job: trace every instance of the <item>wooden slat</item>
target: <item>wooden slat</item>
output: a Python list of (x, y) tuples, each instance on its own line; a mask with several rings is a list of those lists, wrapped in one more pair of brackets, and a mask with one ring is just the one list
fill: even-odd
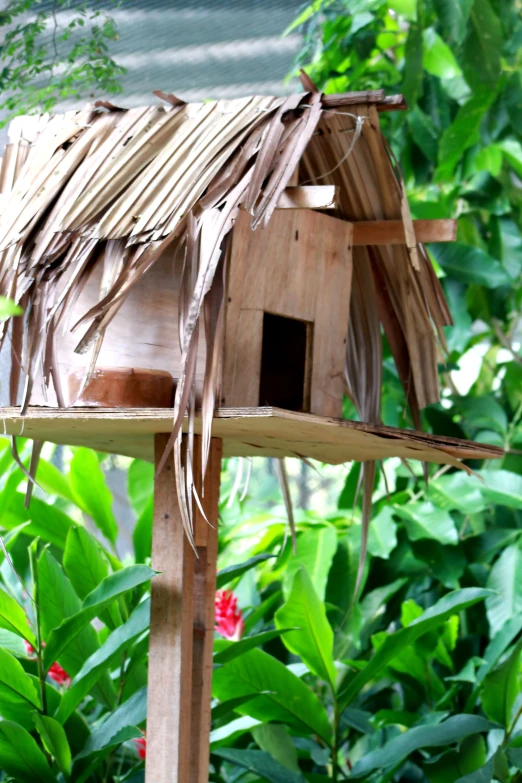
[(194, 605), (193, 630), (191, 722), (190, 783), (208, 783), (209, 759), (209, 739), (211, 724), (211, 691), (213, 664), (212, 660), (215, 619), (215, 601), (218, 536), (218, 516), (222, 447), (222, 440), (212, 438), (205, 482), (205, 491), (201, 492), (200, 480), (201, 454), (201, 438), (196, 436), (194, 450), (194, 473), (198, 492), (207, 518), (206, 520), (195, 506), (194, 534), (197, 551), (194, 573)]
[(350, 300), (352, 225), (317, 211), (281, 210), (275, 212), (267, 228), (253, 232), (250, 227), (250, 215), (245, 212), (240, 213), (235, 225), (229, 262), (225, 330), (225, 358), (223, 380), (223, 405), (257, 405), (260, 401), (260, 382), (264, 312), (313, 324), (314, 351), (311, 361), (311, 412), (322, 415), (341, 415), (342, 408), (344, 359)]
[[(399, 220), (382, 220), (376, 221), (354, 222), (353, 246), (370, 245), (388, 245), (405, 244), (405, 235), (403, 222)], [(457, 221), (452, 219), (441, 219), (437, 220), (413, 220), (416, 237), (418, 242), (452, 242), (456, 240)]]
[(317, 210), (328, 209), (334, 209), (338, 207), (339, 190), (338, 186), (330, 185), (322, 186), (305, 186), (287, 187), (283, 192), (277, 205), (277, 209), (313, 209)]
[[(445, 464), (455, 457), (485, 459), (498, 458), (504, 454), (502, 450), (488, 445), (363, 423), (287, 411), (266, 406), (257, 408), (223, 408), (216, 411), (213, 426), (213, 437), (223, 438), (223, 456), (304, 456), (332, 464), (338, 464), (353, 460), (380, 459), (396, 456)], [(153, 460), (153, 434), (170, 433), (172, 429), (172, 411), (168, 409), (75, 409), (29, 408), (27, 415), (21, 418), (19, 408), (3, 408), (1, 423), (6, 433), (63, 444), (85, 445), (102, 451)], [(196, 417), (195, 430), (200, 433), (200, 419)]]
[(402, 110), (406, 110), (408, 107), (404, 96), (400, 94), (396, 95), (386, 96), (384, 90), (351, 92), (325, 95), (322, 98), (322, 103), (325, 108), (330, 108), (334, 109), (348, 106), (363, 105), (376, 105), (377, 110), (380, 112)]
[[(146, 783), (189, 783), (191, 732), (190, 712), (191, 708), (194, 568), (195, 556), (183, 529), (176, 491), (172, 453), (155, 483), (152, 567), (161, 572), (152, 582), (151, 595), (151, 616), (148, 691), (147, 739)], [(168, 435), (158, 434), (155, 438), (155, 463), (159, 462), (168, 441)]]

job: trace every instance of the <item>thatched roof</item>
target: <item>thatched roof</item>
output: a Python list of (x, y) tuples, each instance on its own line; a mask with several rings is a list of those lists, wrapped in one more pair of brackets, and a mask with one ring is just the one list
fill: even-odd
[[(220, 340), (222, 329), (222, 286), (213, 286), (214, 274), (240, 206), (252, 215), (252, 228), (265, 227), (282, 193), (297, 169), (299, 183), (335, 184), (341, 186), (337, 216), (352, 221), (400, 218), (405, 226), (406, 245), (354, 248), (354, 272), (346, 368), (347, 386), (363, 420), (379, 423), (382, 356), (380, 326), (384, 327), (416, 424), (420, 408), (438, 399), (437, 359), (443, 339), (442, 326), (451, 322), (446, 302), (425, 251), (416, 243), (404, 187), (379, 127), (379, 111), (387, 102), (381, 91), (343, 96), (323, 96), (311, 87), (307, 92), (284, 98), (258, 97), (187, 105), (170, 94), (155, 106), (123, 111), (103, 102), (82, 111), (56, 116), (22, 117), (13, 122), (1, 172), (0, 261), (0, 293), (21, 303), (27, 315), (12, 327), (12, 401), (15, 405), (21, 365), (25, 373), (24, 409), (30, 401), (34, 379), (42, 366), (45, 384), (54, 384), (59, 403), (64, 403), (56, 363), (55, 341), (58, 328), (64, 326), (94, 267), (104, 265), (103, 284), (98, 304), (82, 315), (77, 352), (93, 351), (88, 368), (92, 369), (105, 330), (129, 292), (172, 242), (184, 271), (179, 310), (182, 363), (175, 402), (173, 439), (177, 439), (184, 413), (194, 405), (193, 383), (200, 314), (206, 299), (210, 319), (205, 328), (206, 352), (218, 357), (220, 351), (208, 351)], [(203, 393), (204, 439), (207, 449), (220, 369), (208, 361)]]

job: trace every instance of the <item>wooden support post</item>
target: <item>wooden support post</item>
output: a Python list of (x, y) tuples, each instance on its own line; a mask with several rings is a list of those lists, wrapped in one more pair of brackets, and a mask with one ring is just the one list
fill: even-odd
[[(198, 485), (198, 491), (207, 521), (195, 506), (194, 530), (197, 555), (194, 572), (194, 595), (192, 668), (190, 783), (208, 783), (209, 759), (209, 737), (211, 725), (211, 693), (213, 662), (213, 647), (215, 620), (216, 571), (218, 543), (218, 513), (222, 451), (222, 440), (212, 438), (209, 459), (205, 480), (204, 493)], [(195, 437), (194, 470), (197, 482), (200, 476), (201, 442), (200, 437)]]
[[(213, 529), (197, 514), (195, 521), (195, 536), (199, 559), (195, 555), (184, 532), (177, 497), (172, 454), (168, 459), (162, 472), (156, 480), (152, 550), (152, 566), (161, 573), (152, 582), (147, 731), (146, 783), (199, 783), (208, 780), (208, 764), (215, 580), (217, 551), (217, 517), (221, 455), (221, 441), (213, 438), (202, 504)], [(157, 465), (167, 443), (169, 435), (159, 434), (155, 436), (155, 461)], [(195, 440), (195, 453), (198, 463), (201, 444), (199, 436)]]

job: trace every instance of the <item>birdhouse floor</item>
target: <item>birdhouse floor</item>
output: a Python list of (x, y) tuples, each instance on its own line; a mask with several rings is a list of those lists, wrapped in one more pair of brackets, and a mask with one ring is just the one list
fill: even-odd
[[(252, 408), (225, 408), (217, 410), (214, 418), (212, 436), (223, 440), (223, 456), (305, 457), (332, 464), (339, 464), (349, 461), (375, 460), (394, 456), (444, 464), (467, 458), (488, 459), (501, 457), (502, 451), (495, 447), (407, 430), (323, 417), (269, 407)], [(123, 409), (30, 407), (24, 418), (18, 408), (4, 408), (1, 412), (5, 435), (14, 435), (62, 444), (88, 446), (97, 450), (154, 461), (154, 435), (171, 432), (173, 423), (171, 409)], [(196, 418), (196, 433), (200, 432), (201, 421)]]

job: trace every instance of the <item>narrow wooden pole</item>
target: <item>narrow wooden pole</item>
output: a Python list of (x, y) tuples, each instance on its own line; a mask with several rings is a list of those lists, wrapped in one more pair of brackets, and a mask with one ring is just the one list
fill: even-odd
[[(202, 502), (207, 518), (215, 527), (210, 527), (198, 513), (195, 519), (195, 538), (199, 559), (194, 553), (184, 532), (176, 493), (173, 459), (169, 458), (155, 484), (154, 522), (152, 548), (152, 566), (161, 573), (152, 582), (147, 731), (146, 783), (199, 783), (208, 780), (208, 766), (215, 579), (217, 551), (217, 517), (221, 455), (221, 440), (213, 440)], [(168, 435), (155, 435), (155, 461), (157, 465), (168, 440)], [(195, 473), (199, 473), (200, 438), (195, 439)]]
[[(192, 695), (190, 777), (190, 783), (208, 783), (209, 757), (209, 738), (211, 723), (211, 691), (213, 663), (212, 659), (215, 619), (216, 570), (218, 542), (218, 512), (222, 448), (222, 440), (212, 439), (208, 465), (206, 473), (204, 491), (197, 487), (205, 513), (206, 519), (196, 509), (195, 518), (195, 540), (198, 556), (195, 563), (194, 578), (194, 610), (192, 660)], [(198, 437), (195, 444), (194, 465), (195, 476), (200, 477), (201, 442)]]

